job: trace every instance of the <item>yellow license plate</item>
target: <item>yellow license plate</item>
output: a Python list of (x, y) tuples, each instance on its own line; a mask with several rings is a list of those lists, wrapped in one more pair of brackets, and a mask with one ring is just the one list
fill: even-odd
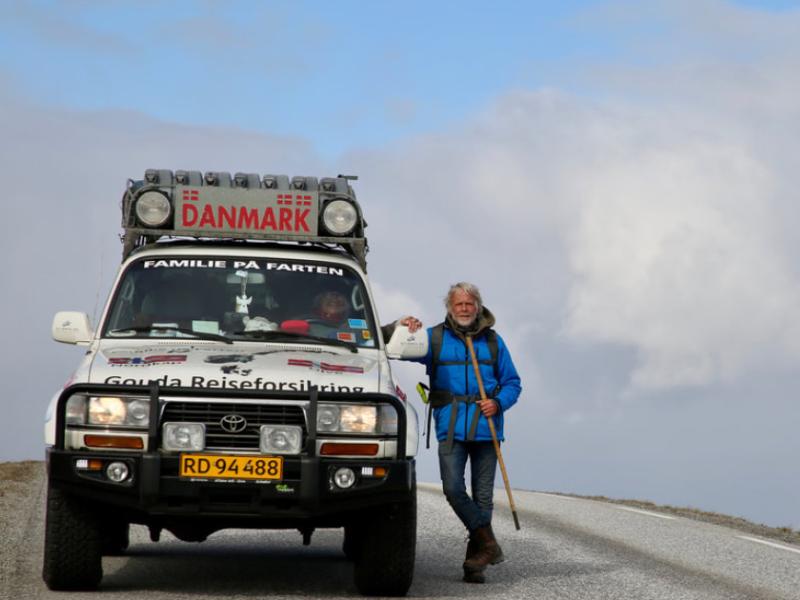
[(180, 459), (180, 468), (179, 473), (181, 477), (225, 479), (274, 480), (282, 480), (283, 457), (266, 457), (232, 456), (197, 454), (181, 454)]

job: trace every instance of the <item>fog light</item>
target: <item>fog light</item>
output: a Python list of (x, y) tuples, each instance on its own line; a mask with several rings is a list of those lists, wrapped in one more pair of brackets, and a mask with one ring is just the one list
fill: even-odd
[(336, 486), (342, 489), (346, 489), (352, 487), (355, 482), (355, 472), (350, 468), (346, 467), (338, 468), (334, 475), (334, 482)]
[(262, 453), (285, 454), (299, 454), (301, 449), (302, 437), (302, 428), (299, 426), (285, 426), (265, 425), (260, 427), (260, 449)]
[(116, 483), (122, 483), (128, 479), (130, 472), (129, 468), (126, 463), (118, 461), (110, 463), (106, 468), (105, 472), (108, 479)]
[(205, 425), (201, 423), (165, 423), (163, 426), (162, 444), (164, 449), (176, 451), (185, 450), (203, 450), (205, 447)]

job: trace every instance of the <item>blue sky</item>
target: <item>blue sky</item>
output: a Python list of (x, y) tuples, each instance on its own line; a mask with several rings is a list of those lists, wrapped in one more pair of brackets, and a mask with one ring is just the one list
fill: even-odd
[(214, 124), (281, 134), (304, 135), (324, 153), (339, 152), (356, 143), (378, 144), (414, 133), (437, 129), (478, 109), (502, 89), (545, 85), (550, 65), (568, 60), (613, 53), (613, 43), (589, 32), (573, 30), (569, 22), (588, 2), (498, 4), (489, 11), (484, 3), (373, 2), (242, 2), (220, 3), (187, 2), (153, 3), (145, 10), (134, 7), (142, 3), (37, 3), (10, 11), (0, 44), (4, 68), (36, 99), (50, 104), (91, 109), (127, 108), (175, 122)]
[[(580, 93), (593, 93), (592, 86), (578, 75), (596, 65), (658, 62), (641, 44), (631, 53), (631, 44), (645, 40), (655, 45), (682, 24), (661, 3), (631, 12), (625, 4), (585, 0), (558, 2), (479, 2), (472, 0), (457, 2), (138, 2), (44, 1), (8, 4), (0, 30), (0, 68), (22, 94), (47, 105), (85, 109), (128, 109), (176, 123), (230, 126), (272, 134), (302, 136), (327, 157), (357, 145), (379, 145), (423, 132), (441, 130), (484, 108), (494, 97), (509, 90), (558, 86)], [(742, 2), (751, 7), (785, 10), (794, 2)]]
[[(800, 247), (796, 176), (800, 166), (800, 3), (703, 0), (528, 2), (149, 2), (84, 0), (0, 2), (0, 176), (3, 206), (14, 205), (15, 222), (0, 239), (4, 288), (0, 303), (13, 359), (0, 362), (5, 413), (0, 421), (0, 460), (42, 457), (41, 426), (45, 405), (79, 361), (82, 351), (50, 340), (51, 317), (57, 310), (82, 310), (94, 317), (101, 309), (120, 255), (118, 201), (125, 181), (151, 167), (327, 175), (353, 172), (368, 222), (370, 276), (383, 320), (411, 312), (433, 325), (442, 318), (441, 297), (449, 283), (466, 279), (479, 284), (523, 378), (524, 395), (507, 422), (509, 465), (518, 487), (644, 499), (735, 514), (770, 524), (800, 527), (800, 402)], [(412, 364), (394, 366), (407, 392), (423, 376)], [(420, 480), (436, 480), (435, 452), (419, 457)]]

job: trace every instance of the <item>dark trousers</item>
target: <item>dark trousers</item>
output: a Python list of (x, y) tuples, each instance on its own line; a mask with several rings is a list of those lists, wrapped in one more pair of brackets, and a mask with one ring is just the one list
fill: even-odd
[[(468, 442), (454, 441), (451, 450), (447, 453), (445, 444), (440, 442), (438, 452), (443, 491), (447, 500), (459, 518), (470, 532), (491, 524), (493, 505), (493, 491), (497, 462), (497, 458), (492, 442)], [(471, 497), (467, 494), (465, 478), (466, 464), (469, 458), (471, 473)]]

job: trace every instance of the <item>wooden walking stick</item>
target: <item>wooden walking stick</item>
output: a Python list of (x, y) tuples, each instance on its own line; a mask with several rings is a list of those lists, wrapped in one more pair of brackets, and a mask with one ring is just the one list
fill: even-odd
[[(496, 431), (492, 417), (487, 417), (488, 422), (496, 455), (499, 463), (504, 483), (516, 529), (521, 530), (513, 498), (509, 481)], [(475, 352), (471, 336), (467, 335), (466, 340), (479, 389), (481, 400), (484, 401), (488, 399), (486, 395)]]

